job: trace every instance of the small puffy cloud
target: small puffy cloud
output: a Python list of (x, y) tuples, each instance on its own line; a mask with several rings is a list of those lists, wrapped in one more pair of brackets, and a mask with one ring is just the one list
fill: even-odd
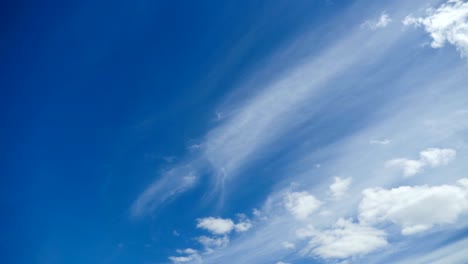
[(410, 177), (422, 172), (426, 166), (434, 168), (446, 165), (452, 161), (456, 156), (456, 152), (454, 149), (444, 148), (445, 149), (437, 148), (429, 148), (420, 152), (419, 155), (420, 156), (419, 160), (415, 160), (403, 158), (394, 159), (387, 161), (386, 165), (389, 167), (396, 167), (401, 168), (405, 177)]
[(392, 20), (389, 15), (385, 12), (383, 12), (380, 17), (376, 20), (369, 20), (365, 21), (362, 25), (362, 27), (366, 27), (372, 30), (375, 30), (386, 27), (386, 26), (392, 22)]
[(176, 257), (174, 256), (170, 256), (169, 259), (170, 260), (174, 263), (183, 263), (188, 262), (193, 260), (194, 259), (190, 256), (180, 256)]
[(375, 188), (365, 189), (363, 192), (364, 197), (360, 203), (359, 208), (359, 218), (361, 222), (371, 224), (380, 222), (389, 221), (402, 226), (402, 234), (407, 235), (421, 232), (429, 229), (438, 224), (447, 224), (454, 223), (461, 214), (468, 212), (468, 188), (463, 185), (468, 179), (463, 179), (458, 182), (461, 186), (453, 185), (427, 186), (403, 186), (391, 189)]
[(404, 177), (408, 177), (413, 176), (423, 171), (423, 169), (425, 165), (422, 161), (401, 158), (397, 159), (392, 159), (385, 164), (389, 167), (397, 167), (402, 169)]
[(197, 224), (197, 228), (201, 228), (206, 230), (212, 233), (217, 235), (221, 235), (229, 233), (235, 228), (234, 222), (230, 219), (217, 218), (213, 217), (209, 217), (205, 218), (197, 219), (198, 223)]
[(282, 244), (283, 247), (287, 249), (295, 249), (295, 244), (291, 242), (286, 241), (285, 240)]
[(279, 261), (275, 264), (289, 264), (291, 263), (287, 263), (282, 261)]
[(191, 249), (192, 248), (189, 248), (185, 249), (179, 249), (178, 248), (177, 253), (182, 254), (193, 254), (197, 253), (197, 250)]
[(456, 151), (452, 149), (451, 149), (430, 148), (420, 152), (421, 161), (423, 161), (423, 162), (431, 167), (437, 167), (441, 166), (446, 165), (453, 160), (456, 156)]
[(247, 221), (236, 223), (238, 224), (235, 224), (234, 228), (236, 232), (244, 232), (248, 230), (252, 227), (252, 223), (250, 221), (246, 220)]
[(305, 219), (311, 214), (319, 208), (322, 202), (317, 199), (312, 195), (307, 192), (288, 192), (284, 197), (284, 204), (286, 209), (294, 216), (299, 219)]
[(449, 0), (444, 4), (443, 4), (436, 9), (428, 9), (425, 17), (419, 17), (407, 16), (402, 22), (405, 26), (412, 25), (419, 27), (423, 27), (426, 32), (429, 33), (432, 39), (431, 47), (436, 48), (444, 47), (445, 43), (449, 43), (455, 46), (462, 56), (468, 56), (468, 2), (461, 0)]
[(206, 248), (212, 249), (215, 248), (222, 248), (226, 247), (229, 243), (229, 238), (226, 236), (214, 238), (205, 236), (201, 236), (197, 238), (197, 241), (201, 244)]
[(335, 177), (334, 179), (334, 183), (329, 186), (331, 187), (329, 187), (333, 197), (337, 199), (338, 199), (344, 196), (349, 188), (350, 184), (351, 184), (352, 178), (350, 177), (343, 179), (339, 177)]
[(187, 248), (187, 249), (180, 250), (182, 249), (177, 250), (177, 253), (186, 255), (184, 256), (171, 256), (170, 255), (169, 260), (176, 264), (183, 263), (191, 262), (192, 263), (202, 263), (202, 259), (200, 255), (199, 256), (198, 251), (190, 248)]
[(252, 223), (244, 217), (244, 220), (239, 222), (236, 224), (230, 219), (217, 218), (213, 217), (208, 217), (204, 218), (197, 219), (197, 228), (204, 229), (215, 235), (222, 235), (227, 234), (234, 230), (237, 232), (244, 232), (248, 230), (252, 227)]
[(325, 230), (315, 230), (309, 227), (307, 232), (302, 230), (303, 234), (307, 233), (306, 235), (311, 238), (308, 248), (304, 249), (303, 253), (310, 254), (326, 259), (342, 259), (354, 256), (367, 254), (388, 245), (385, 232), (381, 230), (365, 225), (354, 223), (350, 220), (343, 219), (339, 219), (332, 228)]

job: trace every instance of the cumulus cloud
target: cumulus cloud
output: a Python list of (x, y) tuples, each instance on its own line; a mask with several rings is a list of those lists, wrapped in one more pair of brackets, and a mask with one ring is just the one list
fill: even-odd
[(403, 186), (391, 189), (375, 188), (364, 189), (363, 193), (364, 197), (360, 203), (359, 208), (359, 218), (361, 222), (372, 224), (387, 221), (400, 225), (402, 234), (407, 235), (421, 232), (429, 229), (438, 224), (447, 224), (454, 223), (461, 214), (468, 212), (468, 188), (464, 185), (468, 179), (463, 179), (458, 182), (460, 185), (418, 186)]
[(385, 232), (381, 230), (365, 225), (357, 223), (341, 218), (335, 224), (332, 228), (324, 230), (315, 230), (311, 227), (299, 231), (298, 233), (299, 237), (310, 237), (311, 239), (307, 248), (301, 252), (305, 254), (318, 256), (325, 259), (342, 259), (354, 256), (367, 254), (388, 245)]
[(335, 177), (334, 179), (334, 183), (329, 186), (331, 187), (329, 187), (333, 197), (337, 199), (342, 198), (346, 193), (349, 188), (350, 184), (351, 184), (352, 178), (350, 177), (343, 179), (339, 177)]
[(287, 210), (298, 219), (304, 219), (308, 218), (311, 214), (319, 208), (322, 202), (317, 199), (312, 195), (307, 192), (288, 192), (284, 197), (284, 204)]
[(246, 219), (236, 224), (230, 219), (217, 218), (213, 217), (207, 217), (203, 218), (197, 219), (197, 228), (205, 229), (211, 233), (217, 235), (222, 235), (227, 234), (234, 230), (237, 232), (244, 232), (248, 230), (252, 227), (250, 220)]
[(456, 151), (452, 149), (451, 149), (430, 148), (420, 152), (421, 161), (430, 166), (431, 167), (437, 167), (441, 166), (446, 165), (456, 157)]
[(436, 48), (442, 48), (447, 42), (455, 46), (462, 56), (468, 56), (468, 2), (460, 0), (450, 0), (443, 4), (436, 9), (428, 9), (425, 17), (418, 17), (408, 16), (402, 21), (404, 25), (413, 25), (417, 27), (423, 27), (427, 33), (429, 33), (432, 39), (431, 47)]
[(380, 17), (376, 20), (368, 20), (363, 23), (362, 26), (370, 29), (375, 30), (386, 27), (392, 20), (389, 15), (385, 12), (383, 12)]
[(434, 168), (446, 165), (453, 160), (456, 156), (456, 151), (453, 149), (444, 148), (446, 149), (436, 148), (429, 148), (420, 152), (419, 155), (420, 156), (419, 160), (415, 160), (403, 158), (398, 158), (387, 161), (386, 165), (389, 167), (396, 167), (401, 168), (405, 177), (410, 177), (422, 172), (426, 166)]
[(219, 235), (230, 233), (234, 228), (235, 227), (234, 223), (231, 219), (227, 219), (211, 217), (209, 217), (205, 218), (197, 219), (198, 223), (197, 224), (197, 228), (205, 229), (206, 230), (214, 234)]
[(188, 262), (193, 260), (194, 259), (190, 256), (180, 256), (176, 257), (174, 256), (170, 256), (169, 259), (170, 260), (174, 263), (183, 263)]
[(189, 262), (194, 263), (202, 263), (202, 259), (200, 255), (199, 256), (198, 251), (190, 248), (187, 248), (187, 249), (180, 250), (182, 249), (177, 250), (177, 254), (178, 253), (186, 256), (171, 256), (170, 255), (169, 260), (176, 264), (181, 263), (185, 263)]

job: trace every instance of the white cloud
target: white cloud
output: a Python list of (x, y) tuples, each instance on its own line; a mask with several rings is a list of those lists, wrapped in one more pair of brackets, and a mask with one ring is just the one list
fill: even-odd
[(193, 257), (189, 256), (180, 256), (176, 257), (174, 256), (170, 256), (169, 259), (170, 260), (174, 263), (181, 263), (188, 262), (193, 260)]
[(286, 241), (285, 240), (282, 244), (283, 247), (287, 249), (295, 249), (295, 244), (291, 242)]
[(429, 148), (424, 150), (419, 153), (420, 158), (419, 160), (415, 160), (403, 158), (394, 159), (387, 161), (386, 165), (390, 167), (400, 167), (403, 171), (403, 176), (408, 177), (413, 176), (423, 171), (425, 166), (428, 166), (434, 168), (446, 165), (453, 160), (456, 156), (456, 151), (453, 149), (444, 148), (446, 149), (436, 148)]
[(247, 220), (247, 221), (240, 222), (236, 224), (235, 224), (234, 228), (236, 232), (243, 232), (247, 231), (252, 227), (252, 223), (251, 222)]
[(387, 162), (386, 165), (390, 167), (398, 167), (402, 169), (403, 170), (403, 174), (406, 178), (407, 177), (413, 176), (423, 171), (425, 164), (424, 162), (417, 160), (415, 160), (400, 158), (398, 159), (393, 159)]
[(144, 192), (140, 194), (136, 201), (132, 205), (131, 210), (132, 216), (137, 217), (141, 216), (152, 211), (159, 206), (160, 206), (175, 196), (188, 190), (196, 184), (197, 178), (194, 174), (192, 165), (176, 167), (163, 173), (160, 179), (149, 186)]
[(335, 177), (334, 179), (334, 183), (329, 187), (332, 194), (334, 198), (338, 199), (344, 196), (349, 188), (350, 184), (351, 184), (352, 178), (350, 177), (343, 179), (339, 177)]
[(188, 249), (181, 250), (177, 250), (177, 253), (181, 254), (185, 254), (185, 256), (171, 256), (170, 255), (169, 260), (176, 264), (181, 263), (185, 263), (189, 262), (194, 263), (202, 263), (202, 259), (200, 255), (199, 256), (198, 251), (190, 248), (186, 248)]
[(187, 249), (180, 250), (182, 249), (177, 250), (177, 253), (182, 254), (193, 254), (197, 253), (197, 250), (195, 250), (191, 248), (187, 248)]
[(220, 235), (227, 234), (234, 230), (237, 232), (244, 232), (248, 230), (252, 227), (252, 223), (247, 219), (242, 220), (236, 224), (230, 219), (217, 218), (213, 217), (207, 217), (203, 218), (197, 219), (197, 228), (204, 229), (216, 235)]
[(282, 261), (279, 261), (275, 264), (289, 264), (291, 263), (287, 263)]
[[(461, 214), (468, 212), (468, 189), (463, 186), (451, 185), (447, 185), (431, 186), (424, 185), (420, 186), (404, 186), (391, 189), (373, 188), (365, 189), (363, 192), (364, 197), (359, 206), (359, 218), (361, 222), (368, 223), (376, 223), (386, 221), (390, 221), (399, 225), (402, 227), (402, 234), (407, 235), (421, 232), (429, 229), (438, 224), (447, 224), (454, 223)], [(464, 178), (461, 183), (466, 182)]]
[(287, 210), (297, 218), (300, 219), (304, 219), (308, 218), (310, 214), (317, 210), (322, 203), (312, 195), (306, 192), (288, 192), (284, 197), (284, 204)]
[(339, 219), (331, 229), (323, 230), (324, 231), (319, 230), (309, 229), (307, 234), (302, 231), (302, 235), (311, 237), (308, 248), (302, 251), (304, 252), (302, 253), (315, 255), (325, 259), (334, 258), (341, 259), (353, 256), (367, 254), (388, 245), (385, 232), (365, 225), (354, 223), (351, 220)]
[(229, 243), (229, 238), (226, 236), (215, 238), (213, 238), (205, 236), (201, 236), (197, 238), (197, 241), (202, 244), (205, 248), (209, 249), (216, 248), (221, 248), (226, 247)]
[(408, 16), (402, 21), (404, 25), (413, 25), (417, 27), (421, 26), (424, 27), (425, 31), (431, 35), (432, 41), (431, 46), (434, 48), (440, 48), (444, 46), (446, 42), (447, 42), (455, 46), (462, 56), (468, 56), (468, 2), (460, 0), (450, 0), (443, 4), (436, 9), (428, 9), (426, 17), (418, 17)]
[(363, 23), (362, 26), (370, 29), (375, 30), (386, 27), (387, 25), (391, 23), (392, 20), (389, 15), (385, 12), (383, 12), (379, 18), (378, 20), (368, 20)]
[(426, 250), (419, 252), (415, 254), (410, 254), (406, 256), (401, 260), (395, 263), (399, 264), (425, 264), (429, 263), (434, 264), (466, 264), (467, 257), (468, 239), (461, 239), (463, 240), (458, 240), (451, 243), (444, 243), (443, 246), (436, 248), (432, 250)]
[(235, 227), (235, 226), (234, 222), (230, 219), (217, 218), (213, 217), (209, 217), (205, 218), (197, 219), (198, 223), (197, 224), (197, 228), (201, 228), (206, 230), (214, 234), (219, 235), (230, 233)]
[(388, 14), (384, 12), (385, 13), (382, 13), (379, 19), (375, 25), (376, 28), (381, 28), (385, 27), (392, 21)]
[(468, 178), (463, 178), (459, 180), (456, 182), (463, 187), (468, 189)]
[(456, 151), (452, 149), (450, 149), (430, 148), (420, 152), (421, 161), (430, 166), (435, 168), (441, 166), (446, 165), (456, 157)]

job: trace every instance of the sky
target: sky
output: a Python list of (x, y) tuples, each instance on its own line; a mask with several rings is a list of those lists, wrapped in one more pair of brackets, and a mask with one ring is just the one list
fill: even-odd
[(208, 1), (46, 1), (28, 1), (0, 2), (0, 156), (0, 253), (1, 263), (75, 264), (82, 263), (117, 264), (297, 264), (408, 263), (459, 264), (468, 263), (468, 67), (468, 2), (464, 0), (340, 1), (336, 0)]

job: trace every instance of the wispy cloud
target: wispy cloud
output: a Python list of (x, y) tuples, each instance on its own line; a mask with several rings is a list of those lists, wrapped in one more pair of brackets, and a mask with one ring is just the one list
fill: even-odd
[(375, 30), (379, 29), (384, 28), (392, 22), (392, 20), (389, 15), (385, 12), (382, 12), (382, 13), (378, 19), (376, 20), (366, 20), (362, 25), (362, 27), (372, 29), (370, 30)]
[(165, 203), (174, 197), (182, 193), (191, 188), (196, 184), (198, 176), (196, 175), (199, 171), (195, 170), (193, 166), (187, 165), (180, 167), (175, 167), (163, 173), (160, 179), (149, 186), (144, 192), (140, 194), (136, 201), (132, 204), (131, 213), (134, 216), (140, 216), (151, 212)]
[[(399, 35), (390, 34), (379, 38), (377, 36), (369, 37), (367, 32), (361, 32), (357, 24), (352, 33), (336, 44), (325, 49), (321, 55), (311, 58), (305, 62), (291, 67), (277, 75), (279, 76), (262, 87), (256, 87), (259, 92), (252, 97), (242, 101), (233, 107), (236, 111), (222, 122), (210, 130), (198, 145), (197, 153), (192, 153), (180, 167), (190, 167), (195, 171), (191, 173), (198, 175), (200, 171), (210, 171), (213, 179), (213, 192), (219, 194), (224, 192), (226, 181), (233, 182), (239, 170), (249, 165), (253, 155), (260, 155), (272, 150), (272, 143), (278, 147), (288, 142), (287, 133), (294, 130), (311, 121), (321, 109), (323, 102), (320, 97), (328, 82), (345, 73), (350, 65), (363, 63), (368, 66), (379, 61), (385, 53), (386, 48), (392, 45)], [(180, 186), (188, 186), (180, 182), (184, 179), (173, 177), (169, 180), (163, 175), (142, 194), (138, 200), (144, 200), (138, 204), (152, 204), (152, 206), (133, 206), (153, 210), (161, 203), (157, 193), (168, 193), (172, 198), (187, 189)], [(362, 39), (367, 39), (367, 49), (362, 49)], [(154, 202), (150, 201), (152, 197), (156, 198)], [(302, 115), (305, 111), (309, 115)]]
[[(410, 32), (390, 27), (384, 30), (362, 30), (361, 25), (356, 23), (337, 43), (327, 47), (315, 56), (307, 58), (258, 89), (259, 92), (235, 105), (235, 110), (209, 131), (199, 145), (195, 160), (202, 160), (201, 165), (191, 167), (195, 172), (206, 169), (212, 173), (217, 191), (236, 180), (243, 168), (247, 167), (261, 154), (267, 155), (282, 146), (295, 142), (293, 149), (282, 157), (288, 166), (275, 173), (280, 179), (250, 222), (215, 217), (201, 218), (196, 223), (201, 232), (210, 232), (209, 236), (197, 236), (197, 241), (208, 254), (202, 256), (204, 263), (228, 263), (235, 259), (239, 263), (270, 263), (278, 260), (293, 263), (295, 259), (310, 258), (321, 260), (335, 259), (362, 263), (375, 252), (386, 252), (406, 239), (418, 239), (418, 236), (400, 236), (418, 233), (422, 238), (433, 227), (449, 228), (463, 217), (466, 211), (466, 179), (455, 183), (468, 168), (468, 164), (459, 161), (466, 159), (468, 146), (465, 137), (468, 127), (466, 104), (468, 100), (466, 66), (460, 62), (433, 56), (422, 57), (407, 45), (419, 40)], [(322, 145), (306, 144), (322, 134), (342, 133), (338, 140)], [(140, 211), (150, 210), (162, 203), (154, 191), (150, 191)], [(318, 126), (324, 120), (337, 116), (349, 117), (349, 124)], [(351, 116), (348, 106), (353, 104), (353, 100), (372, 102), (359, 109), (359, 115)], [(382, 15), (374, 24), (380, 28), (388, 25), (390, 18)], [(178, 184), (165, 184), (171, 197), (177, 195)], [(362, 121), (355, 131), (342, 131), (344, 126)], [(434, 204), (444, 207), (439, 213), (432, 213), (429, 206)], [(399, 14), (408, 12), (394, 7), (391, 14)], [(391, 167), (401, 168), (404, 176), (420, 175), (416, 177), (401, 177), (401, 172)], [(377, 135), (387, 135), (390, 139), (375, 139)], [(165, 188), (152, 188), (164, 193)], [(356, 96), (356, 87), (363, 87)], [(290, 187), (292, 182), (296, 182), (295, 189)], [(333, 178), (340, 174), (347, 178)], [(235, 190), (235, 183), (227, 187)], [(320, 170), (313, 165), (321, 163)], [(422, 1), (416, 1), (417, 8)]]

